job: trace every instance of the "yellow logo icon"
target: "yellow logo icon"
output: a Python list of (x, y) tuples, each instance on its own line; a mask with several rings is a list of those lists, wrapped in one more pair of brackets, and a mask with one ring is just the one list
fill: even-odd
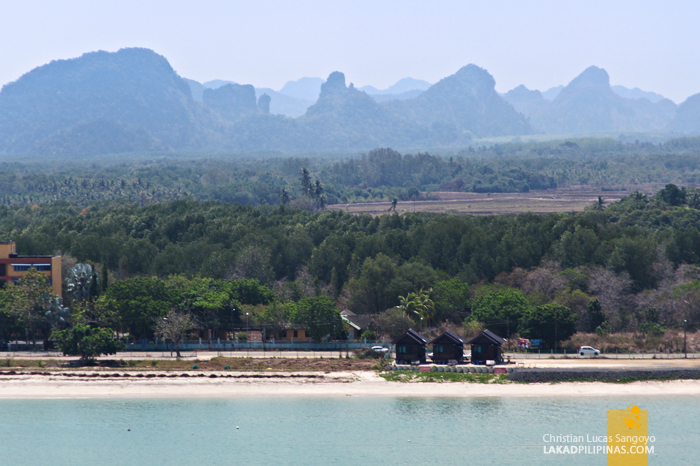
[(643, 410), (635, 403), (631, 403), (625, 410), (607, 410), (607, 417), (608, 450), (607, 459), (607, 466), (635, 466), (648, 465), (648, 450), (649, 444), (648, 421), (648, 410)]
[(633, 429), (635, 428), (640, 429), (642, 428), (642, 415), (641, 417), (642, 411), (636, 403), (633, 403), (626, 408), (629, 413), (625, 418), (625, 424), (628, 428)]

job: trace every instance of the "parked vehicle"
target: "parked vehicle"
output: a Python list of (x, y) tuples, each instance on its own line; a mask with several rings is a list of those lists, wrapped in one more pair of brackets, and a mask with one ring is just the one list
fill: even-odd
[(388, 348), (381, 346), (377, 345), (379, 346), (372, 346), (371, 349), (376, 352), (385, 353), (386, 353), (390, 350)]
[(580, 356), (599, 356), (600, 352), (599, 350), (589, 346), (583, 346), (579, 348), (578, 352)]

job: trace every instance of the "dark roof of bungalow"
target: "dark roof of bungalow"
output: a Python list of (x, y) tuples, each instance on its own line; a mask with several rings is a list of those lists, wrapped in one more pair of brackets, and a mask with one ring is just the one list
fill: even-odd
[(443, 343), (451, 343), (459, 345), (464, 345), (464, 339), (458, 335), (448, 330), (442, 334), (431, 341), (430, 344)]
[(468, 344), (494, 344), (501, 347), (505, 340), (487, 329), (480, 334), (465, 343)]
[(404, 334), (400, 336), (391, 343), (395, 345), (405, 340), (409, 340), (405, 343), (410, 343), (422, 345), (427, 345), (427, 339), (413, 329), (409, 328)]

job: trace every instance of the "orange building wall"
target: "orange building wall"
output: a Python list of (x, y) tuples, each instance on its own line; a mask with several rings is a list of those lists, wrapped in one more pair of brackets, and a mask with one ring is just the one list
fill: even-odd
[(16, 252), (15, 250), (16, 246), (14, 242), (2, 242), (4, 243), (0, 243), (0, 257), (5, 258), (9, 258), (11, 253), (12, 254)]
[(62, 256), (53, 256), (51, 259), (52, 269), (50, 273), (52, 282), (52, 286), (53, 294), (57, 295), (62, 297)]
[(61, 256), (25, 256), (9, 257), (16, 252), (16, 247), (14, 242), (4, 242), (0, 244), (0, 264), (5, 264), (5, 275), (0, 278), (7, 281), (16, 280), (26, 275), (27, 271), (15, 271), (12, 263), (26, 265), (51, 263), (51, 271), (39, 271), (51, 280), (52, 293), (62, 297), (62, 260)]
[[(284, 337), (280, 337), (280, 331), (274, 332), (274, 337), (276, 341), (292, 341), (292, 338), (296, 342), (307, 342), (311, 340), (310, 336), (307, 334), (305, 329), (288, 329)], [(297, 331), (297, 335), (295, 338), (294, 333), (295, 330)]]

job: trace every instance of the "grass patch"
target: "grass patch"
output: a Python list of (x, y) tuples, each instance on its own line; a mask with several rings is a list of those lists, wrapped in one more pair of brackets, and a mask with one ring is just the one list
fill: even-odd
[(447, 382), (480, 383), (485, 384), (494, 383), (501, 384), (509, 382), (503, 374), (477, 373), (457, 373), (435, 372), (397, 371), (379, 373), (387, 381), (407, 383), (435, 382), (440, 383)]
[[(673, 376), (675, 375), (669, 375), (667, 376), (632, 376), (622, 377), (615, 379), (609, 378), (581, 377), (577, 378), (575, 377), (548, 382), (549, 384), (584, 382), (592, 382), (618, 384), (627, 384), (637, 382), (653, 381), (658, 382), (664, 382), (678, 380), (696, 380), (700, 377), (693, 377), (685, 375)], [(531, 382), (526, 381), (517, 383), (537, 383), (535, 382)]]

